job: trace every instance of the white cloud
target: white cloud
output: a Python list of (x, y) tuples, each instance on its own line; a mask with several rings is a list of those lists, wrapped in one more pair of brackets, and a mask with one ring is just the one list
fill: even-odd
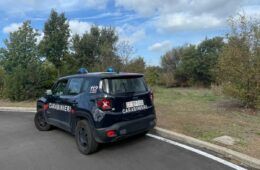
[(144, 29), (145, 28), (141, 28), (133, 26), (128, 24), (124, 24), (123, 26), (119, 27), (116, 28), (117, 31), (119, 35), (120, 40), (118, 41), (126, 41), (130, 43), (131, 44), (133, 44), (138, 42), (142, 40), (146, 37), (146, 33)]
[(240, 8), (239, 13), (243, 13), (242, 14), (244, 13), (248, 16), (256, 18), (260, 18), (260, 5), (251, 5), (247, 6), (244, 6), (241, 10)]
[[(153, 19), (149, 21), (152, 23), (152, 27), (156, 27), (161, 32), (174, 32), (182, 30), (187, 31), (202, 29), (214, 28), (223, 27), (226, 20), (229, 16), (233, 15), (243, 7), (254, 3), (252, 1), (244, 0), (236, 1), (238, 0), (215, 0), (213, 1), (207, 0), (147, 0), (115, 0), (116, 7), (122, 7), (127, 10), (134, 11), (140, 15), (144, 17), (152, 17)], [(260, 3), (254, 2), (257, 4), (258, 8), (254, 10), (250, 9), (251, 13), (253, 11), (258, 12)]]
[(36, 41), (37, 46), (43, 38), (44, 36), (44, 32), (40, 31), (38, 31), (39, 35), (35, 38), (38, 39)]
[[(104, 9), (106, 7), (107, 3), (108, 0), (83, 0), (83, 2), (81, 3), (86, 4), (86, 6), (98, 9)], [(72, 0), (67, 0), (70, 1)]]
[(71, 30), (72, 35), (77, 34), (81, 35), (80, 36), (84, 34), (86, 32), (90, 31), (92, 24), (88, 22), (86, 22), (75, 20), (70, 20), (69, 22), (69, 26)]
[(193, 16), (189, 14), (185, 13), (179, 13), (175, 14), (171, 14), (163, 15), (157, 18), (157, 22), (156, 20), (155, 23), (159, 29), (160, 30), (165, 30), (171, 32), (185, 30), (185, 31), (190, 30), (206, 29), (211, 28), (215, 28), (221, 26), (223, 26), (224, 23), (225, 22), (220, 19), (216, 17), (210, 15), (202, 14), (204, 15)]
[(171, 13), (176, 13), (186, 11), (188, 11), (193, 14), (209, 13), (220, 14), (218, 15), (226, 14), (232, 12), (233, 12), (244, 2), (246, 2), (246, 0), (239, 0), (241, 1), (233, 0), (228, 0), (230, 1), (222, 0), (216, 0), (212, 1), (208, 0), (151, 0), (115, 0), (116, 6), (121, 6), (129, 10), (133, 10), (143, 15), (154, 15), (154, 13), (164, 14)]
[(20, 26), (21, 28), (22, 24), (23, 23), (13, 23), (9, 25), (4, 27), (3, 30), (3, 32), (7, 34), (18, 30)]
[(148, 48), (149, 51), (156, 52), (165, 52), (171, 49), (172, 47), (172, 43), (170, 41), (166, 40), (166, 41), (159, 42), (154, 44), (149, 47)]
[(5, 12), (8, 13), (22, 13), (30, 11), (44, 11), (52, 9), (56, 9), (60, 11), (65, 11), (76, 10), (86, 8), (102, 9), (106, 8), (108, 0), (58, 0), (55, 1), (51, 0), (47, 0), (43, 1), (39, 0), (8, 0), (6, 1), (0, 1), (0, 10)]

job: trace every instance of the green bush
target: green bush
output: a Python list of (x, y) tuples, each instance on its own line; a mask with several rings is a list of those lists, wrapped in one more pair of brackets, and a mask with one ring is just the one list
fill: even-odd
[(228, 37), (228, 42), (223, 51), (219, 59), (218, 64), (218, 78), (219, 82), (223, 84), (223, 92), (226, 94), (238, 99), (242, 101), (246, 107), (250, 107), (255, 108), (260, 103), (259, 99), (260, 93), (260, 48), (259, 44), (260, 40), (260, 26), (259, 21), (252, 20), (248, 20), (245, 16), (240, 16), (237, 18), (233, 18), (230, 20), (231, 24), (232, 32)]

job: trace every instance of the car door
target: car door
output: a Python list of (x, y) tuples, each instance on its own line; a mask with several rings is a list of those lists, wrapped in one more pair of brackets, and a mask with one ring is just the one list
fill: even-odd
[(73, 112), (77, 106), (77, 105), (79, 101), (79, 96), (82, 90), (82, 86), (84, 79), (79, 77), (74, 77), (76, 78), (70, 78), (67, 87), (67, 91), (66, 89), (65, 95), (60, 96), (60, 100), (63, 105), (64, 105), (64, 109), (62, 110), (59, 118), (61, 122), (62, 122), (69, 127), (71, 123), (71, 119)]
[(52, 95), (48, 97), (48, 103), (49, 107), (47, 113), (47, 117), (49, 121), (53, 124), (57, 125), (58, 126), (62, 126), (63, 122), (61, 121), (62, 119), (62, 110), (65, 109), (64, 105), (62, 102), (62, 96), (64, 96), (66, 94), (68, 82), (68, 79), (62, 79), (57, 82), (52, 89)]

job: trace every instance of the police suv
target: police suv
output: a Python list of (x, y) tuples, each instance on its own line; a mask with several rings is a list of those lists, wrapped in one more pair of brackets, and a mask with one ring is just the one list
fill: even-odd
[(120, 139), (138, 134), (145, 134), (156, 125), (156, 117), (153, 102), (153, 95), (145, 83), (143, 74), (129, 73), (117, 73), (110, 69), (109, 72), (104, 72), (88, 73), (81, 69), (80, 74), (73, 75), (61, 78), (56, 82), (51, 90), (47, 90), (45, 96), (37, 100), (37, 112), (34, 120), (36, 128), (41, 131), (48, 131), (53, 126), (66, 130), (75, 136), (77, 146), (80, 152), (84, 154), (89, 154), (96, 151), (100, 143), (112, 142)]

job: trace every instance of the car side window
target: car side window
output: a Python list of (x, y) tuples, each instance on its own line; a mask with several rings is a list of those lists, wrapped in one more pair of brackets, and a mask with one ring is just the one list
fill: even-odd
[(66, 88), (68, 81), (69, 80), (66, 79), (58, 81), (56, 85), (55, 86), (52, 91), (53, 93), (53, 95), (59, 95), (57, 96), (64, 95), (65, 94)]
[(72, 78), (72, 80), (71, 78), (68, 86), (68, 90), (67, 94), (70, 95), (76, 95), (80, 93), (81, 91), (81, 89), (83, 82), (84, 79), (82, 78)]
[(90, 91), (90, 87), (91, 81), (90, 79), (85, 79), (82, 89), (83, 92), (89, 92)]

